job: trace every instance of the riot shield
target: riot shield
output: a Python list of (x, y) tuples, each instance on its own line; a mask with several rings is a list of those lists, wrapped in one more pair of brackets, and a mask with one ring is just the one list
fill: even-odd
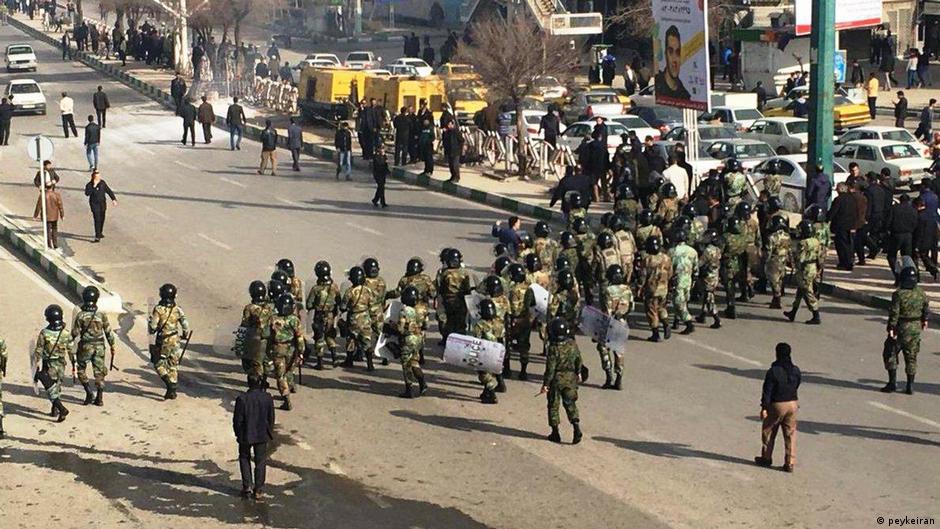
[(503, 369), (503, 362), (506, 352), (503, 344), (454, 333), (448, 336), (444, 351), (443, 362), (465, 369), (476, 371), (484, 371), (495, 374), (501, 373)]
[(549, 292), (539, 284), (532, 283), (529, 288), (533, 293), (535, 300), (535, 305), (530, 308), (530, 313), (539, 320), (543, 321), (547, 318), (548, 310)]
[(465, 296), (465, 302), (467, 309), (467, 322), (468, 328), (472, 328), (475, 323), (480, 320), (479, 303), (487, 297), (475, 290), (470, 294)]
[(585, 306), (581, 313), (579, 326), (582, 333), (589, 337), (595, 342), (602, 343), (606, 334), (610, 319), (609, 316), (599, 309), (592, 306)]
[(629, 327), (627, 323), (610, 317), (609, 322), (604, 338), (604, 345), (611, 350), (621, 354), (625, 353), (629, 337)]
[(397, 359), (395, 352), (397, 344), (390, 340), (391, 336), (385, 331), (390, 326), (394, 328), (397, 324), (402, 305), (401, 301), (397, 299), (391, 299), (387, 305), (385, 310), (382, 329), (377, 340), (374, 353), (374, 357), (393, 361)]

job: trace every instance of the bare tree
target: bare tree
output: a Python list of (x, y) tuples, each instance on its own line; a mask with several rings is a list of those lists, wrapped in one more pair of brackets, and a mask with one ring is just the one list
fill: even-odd
[[(473, 65), (487, 89), (490, 101), (510, 101), (516, 112), (517, 138), (522, 139), (525, 134), (525, 123), (523, 115), (523, 99), (531, 93), (534, 82), (539, 76), (551, 76), (568, 85), (578, 65), (578, 56), (565, 38), (544, 34), (533, 21), (522, 16), (515, 16), (509, 19), (493, 17), (474, 24), (470, 29), (470, 43), (463, 42), (459, 43), (454, 61)], [(517, 151), (519, 169), (522, 174), (526, 166), (526, 152), (520, 147)]]
[[(605, 27), (614, 27), (619, 26), (623, 28), (620, 36), (628, 36), (640, 39), (650, 37), (654, 22), (651, 3), (647, 1), (624, 6), (615, 13), (605, 18)], [(738, 5), (735, 0), (710, 0), (708, 7), (710, 33), (717, 36), (720, 28), (727, 20), (733, 18), (734, 6)]]

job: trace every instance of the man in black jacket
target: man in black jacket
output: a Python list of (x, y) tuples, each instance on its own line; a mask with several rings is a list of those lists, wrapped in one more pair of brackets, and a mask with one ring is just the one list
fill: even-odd
[[(273, 429), (275, 422), (275, 414), (272, 397), (263, 389), (261, 379), (248, 377), (249, 390), (236, 398), (233, 419), (233, 428), (239, 447), (239, 464), (242, 481), (242, 496), (247, 498), (250, 494), (256, 500), (262, 499), (262, 490), (265, 483), (267, 449), (267, 443), (273, 439)], [(255, 467), (252, 477), (251, 458), (253, 451)]]
[(187, 140), (187, 134), (189, 134), (191, 145), (195, 146), (195, 123), (198, 116), (198, 110), (193, 104), (191, 100), (187, 99), (184, 102), (179, 114), (183, 121), (183, 134), (181, 142), (185, 147)]
[(88, 161), (90, 171), (98, 168), (99, 150), (99, 146), (101, 138), (101, 129), (99, 125), (95, 123), (94, 116), (89, 115), (87, 124), (84, 131), (84, 143), (86, 150), (86, 157)]
[(891, 207), (886, 227), (888, 238), (886, 251), (889, 265), (897, 280), (897, 262), (898, 252), (903, 256), (912, 256), (913, 244), (913, 233), (917, 225), (917, 213), (911, 204), (910, 197), (905, 194), (900, 194), (899, 202)]
[(174, 102), (177, 115), (179, 115), (187, 89), (186, 83), (178, 72), (170, 84), (171, 96)]
[(5, 96), (0, 103), (0, 145), (4, 146), (8, 144), (10, 133), (11, 123), (15, 108), (13, 104)]
[(451, 121), (442, 136), (445, 157), (447, 161), (450, 172), (450, 177), (449, 182), (456, 183), (460, 181), (460, 158), (464, 141), (457, 127), (455, 122)]
[(577, 191), (580, 195), (585, 209), (589, 208), (593, 195), (593, 180), (589, 175), (578, 172), (572, 167), (569, 166), (566, 170), (566, 174), (559, 182), (553, 193), (550, 203), (550, 207), (554, 207), (557, 202), (561, 201), (561, 207), (563, 215), (567, 218), (569, 207), (568, 201), (564, 199), (568, 193)]
[(754, 459), (759, 466), (768, 467), (772, 466), (772, 456), (777, 432), (782, 426), (785, 446), (785, 457), (782, 471), (793, 472), (795, 463), (798, 401), (798, 389), (801, 382), (801, 370), (792, 363), (790, 345), (786, 343), (778, 343), (775, 350), (776, 360), (766, 373), (762, 390), (760, 417), (762, 421), (762, 454)]
[(893, 101), (894, 108), (895, 126), (897, 127), (904, 128), (906, 116), (908, 109), (908, 101), (903, 91), (897, 91), (897, 100)]
[(554, 105), (550, 105), (547, 113), (540, 120), (539, 132), (544, 134), (544, 141), (554, 147), (556, 147), (557, 138), (560, 132), (560, 120), (558, 116), (558, 112)]
[(229, 127), (230, 131), (230, 146), (231, 150), (240, 150), (240, 143), (246, 121), (245, 113), (242, 106), (238, 104), (239, 100), (237, 96), (233, 98), (233, 102), (227, 109), (226, 123)]
[(394, 158), (394, 165), (399, 166), (407, 163), (408, 157), (409, 143), (412, 135), (411, 128), (413, 121), (412, 116), (408, 114), (408, 107), (401, 107), (400, 112), (393, 120), (393, 124), (395, 131)]
[(828, 215), (831, 230), (838, 257), (838, 269), (842, 270), (851, 271), (853, 267), (853, 253), (852, 234), (857, 220), (856, 201), (843, 181), (837, 185), (838, 196), (832, 202)]
[(97, 90), (93, 96), (93, 106), (96, 112), (98, 124), (103, 128), (106, 128), (106, 117), (107, 111), (110, 107), (110, 103), (107, 94), (103, 92), (103, 87), (98, 85)]
[(376, 184), (376, 191), (371, 202), (375, 208), (380, 205), (383, 209), (387, 207), (385, 196), (385, 191), (386, 181), (390, 172), (383, 146), (379, 145), (374, 154), (372, 162), (372, 166), (373, 178)]
[(351, 160), (352, 136), (347, 122), (343, 121), (337, 129), (334, 138), (334, 147), (336, 148), (338, 157), (336, 171), (336, 179), (339, 180), (341, 172), (344, 172), (346, 180), (351, 180), (351, 172), (352, 164)]
[(879, 175), (870, 171), (867, 176), (869, 184), (865, 191), (868, 204), (868, 211), (866, 217), (868, 221), (868, 259), (874, 259), (881, 250), (884, 236), (885, 219), (891, 207), (892, 199), (891, 192), (884, 185)]
[(265, 120), (265, 128), (260, 134), (260, 141), (262, 146), (261, 159), (259, 168), (257, 174), (262, 175), (269, 162), (271, 166), (271, 175), (276, 177), (276, 165), (277, 133), (272, 124), (271, 119)]

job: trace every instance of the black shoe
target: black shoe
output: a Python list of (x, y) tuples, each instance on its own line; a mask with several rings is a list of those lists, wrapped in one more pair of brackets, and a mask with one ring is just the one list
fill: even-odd
[(389, 360), (386, 358), (382, 358), (381, 361), (381, 365), (384, 366), (388, 366), (389, 364)]
[(671, 335), (671, 331), (669, 327), (666, 323), (663, 323), (663, 338), (666, 340), (670, 339)]
[(769, 306), (770, 309), (781, 309), (782, 307), (780, 297), (776, 296), (774, 296)]
[(895, 368), (891, 370), (888, 370), (888, 382), (880, 391), (884, 393), (893, 393), (897, 391), (896, 382), (896, 376), (897, 372)]
[(908, 395), (913, 395), (914, 391), (913, 392), (913, 388), (915, 377), (915, 375), (907, 375), (907, 381), (906, 388), (904, 392)]
[(58, 417), (57, 422), (61, 423), (66, 420), (66, 416), (70, 413), (61, 402), (58, 398), (53, 402), (53, 406), (58, 408)]
[(680, 334), (684, 335), (688, 335), (693, 333), (695, 328), (694, 325), (691, 320), (685, 323), (685, 328), (682, 330)]
[(561, 439), (559, 431), (557, 425), (556, 427), (552, 427), (552, 432), (547, 436), (547, 440), (551, 441), (555, 443), (561, 443)]
[(480, 396), (481, 403), (486, 404), (498, 404), (498, 399), (495, 393), (490, 390), (484, 389)]
[(103, 390), (102, 388), (98, 388), (97, 393), (94, 400), (94, 404), (97, 406), (103, 406)]
[(618, 391), (622, 390), (622, 374), (617, 374), (616, 377), (613, 387), (613, 389), (618, 390)]
[(248, 488), (243, 488), (241, 491), (240, 495), (241, 497), (246, 499), (250, 497), (251, 497), (252, 491)]
[(661, 341), (658, 329), (653, 329), (651, 335), (648, 339), (648, 341), (653, 342), (659, 342)]
[(285, 396), (282, 404), (280, 407), (281, 410), (288, 411), (292, 410), (292, 405), (289, 396)]
[(609, 389), (613, 388), (613, 377), (612, 373), (608, 371), (607, 373), (606, 371), (606, 379), (604, 385), (603, 383), (602, 389)]
[(696, 317), (696, 322), (700, 324), (704, 324), (706, 320), (706, 314), (703, 312)]
[(371, 354), (369, 354), (366, 359), (367, 361), (367, 372), (371, 372), (375, 370), (373, 359)]
[(85, 398), (82, 405), (87, 405), (91, 404), (94, 400), (95, 396), (91, 389), (90, 384), (86, 383), (84, 387), (86, 393)]
[(317, 357), (316, 362), (316, 363), (313, 367), (313, 369), (318, 370), (323, 370), (322, 357)]
[(805, 324), (812, 325), (819, 325), (821, 322), (820, 318), (819, 313), (818, 311), (813, 311), (812, 313), (812, 317), (811, 319), (806, 321)]
[(722, 327), (720, 318), (716, 315), (715, 314), (714, 319), (714, 320), (711, 326), (709, 327), (712, 329), (718, 329)]
[(353, 361), (352, 356), (351, 354), (347, 354), (345, 359), (344, 360), (341, 365), (343, 367), (353, 367)]
[[(503, 368), (501, 375), (504, 378), (510, 378), (512, 377), (512, 373), (511, 369), (507, 363)], [(508, 351), (507, 354), (508, 356)]]
[(419, 385), (418, 394), (423, 396), (427, 392), (429, 388), (425, 381), (424, 377), (419, 377), (418, 379)]
[(736, 308), (734, 305), (731, 305), (727, 306), (724, 312), (726, 318), (728, 319), (732, 319), (732, 320), (736, 319)]
[(766, 468), (768, 468), (772, 466), (772, 461), (768, 459), (766, 459), (761, 456), (758, 456), (754, 458), (755, 463), (759, 466)]
[(518, 379), (521, 381), (526, 381), (528, 380), (527, 371), (527, 364), (523, 363), (518, 374)]
[(578, 423), (573, 424), (574, 430), (572, 444), (573, 445), (579, 444), (583, 436)]
[(0, 416), (0, 439), (3, 439), (5, 434), (4, 430), (3, 429), (3, 418), (4, 417)]
[(785, 311), (784, 314), (790, 322), (794, 322), (796, 314), (796, 310), (792, 310), (790, 311)]
[(413, 389), (411, 384), (406, 384), (404, 390), (401, 394), (397, 395), (401, 398), (411, 399), (414, 398)]
[(495, 389), (496, 392), (501, 393), (505, 393), (506, 391), (506, 387), (503, 376), (498, 374), (497, 379), (497, 386)]

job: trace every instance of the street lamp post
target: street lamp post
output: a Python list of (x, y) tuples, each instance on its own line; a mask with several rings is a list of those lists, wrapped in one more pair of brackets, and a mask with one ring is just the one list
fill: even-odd
[(834, 121), (833, 116), (835, 33), (835, 0), (814, 0), (812, 4), (812, 24), (810, 47), (810, 92), (808, 166), (821, 165), (831, 181), (833, 177), (832, 173)]

